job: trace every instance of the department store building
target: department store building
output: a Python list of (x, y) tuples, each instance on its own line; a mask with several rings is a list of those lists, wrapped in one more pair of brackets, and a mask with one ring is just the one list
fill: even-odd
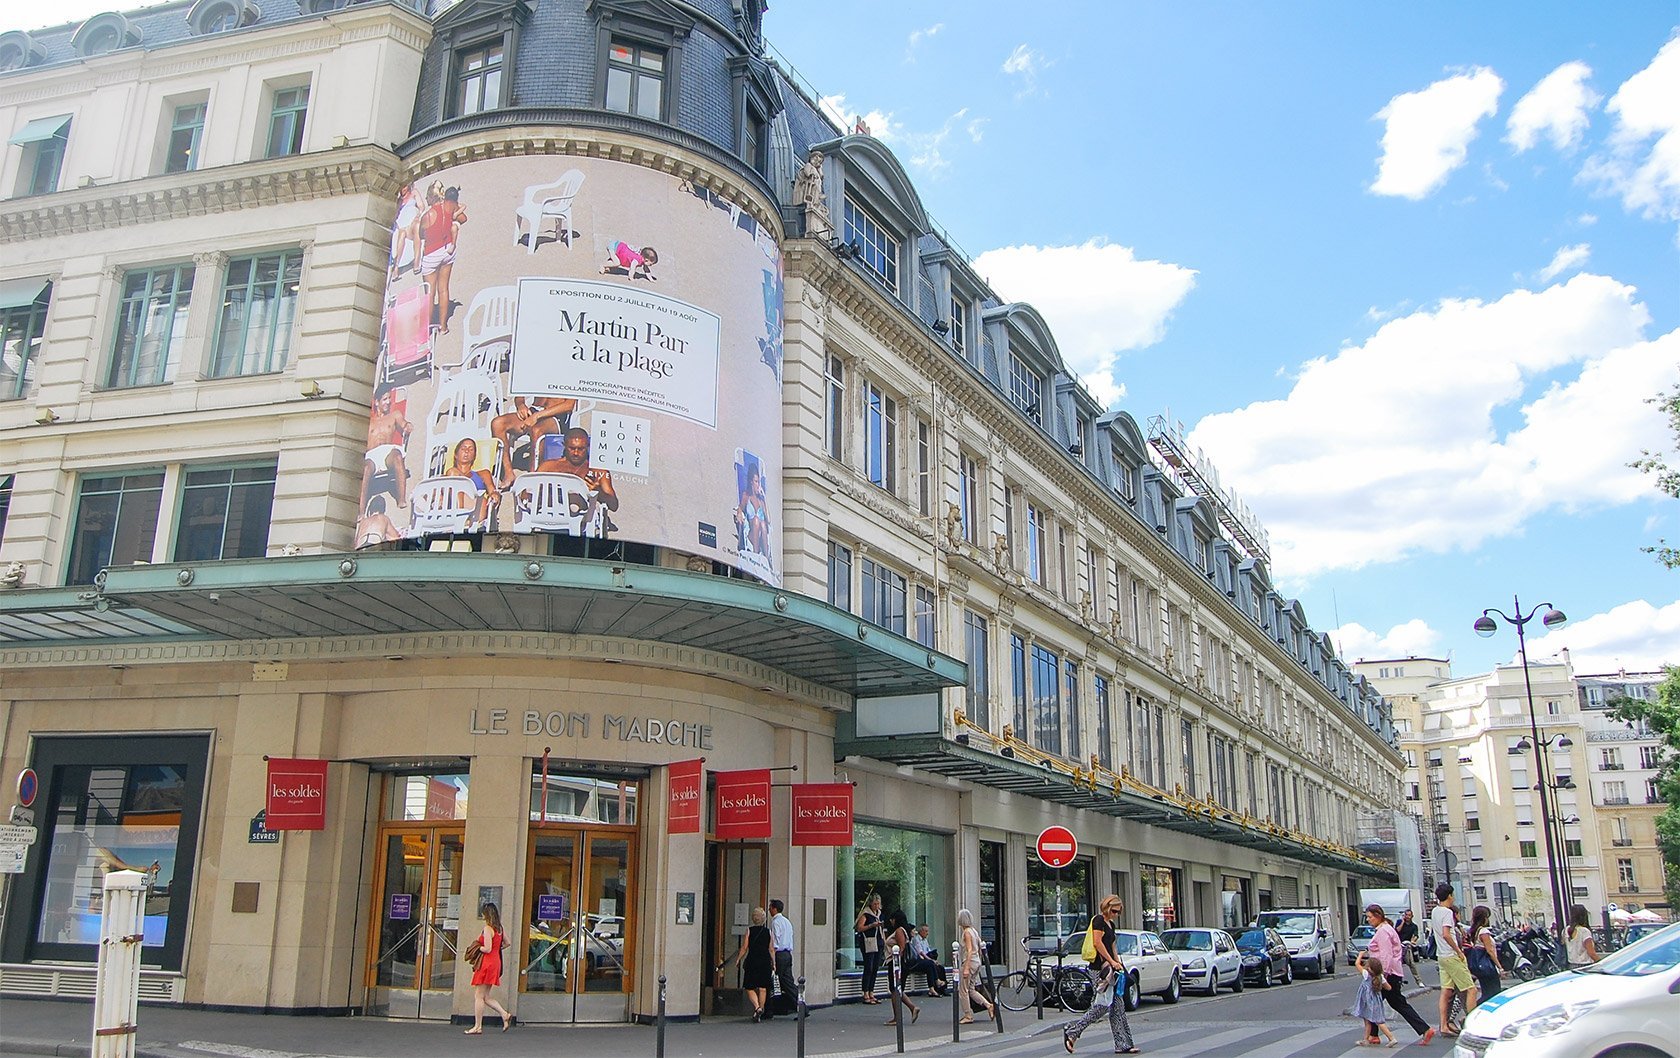
[[(1020, 939), (1066, 932), (1107, 891), (1123, 893), (1130, 927), (1242, 923), (1266, 906), (1326, 905), (1345, 923), (1360, 887), (1393, 878), (1381, 818), (1397, 804), (1400, 762), (1388, 706), (1271, 585), (1263, 534), (1170, 425), (1100, 408), (1068, 371), (1040, 314), (998, 297), (938, 231), (893, 152), (861, 130), (837, 128), (765, 53), (758, 0), (467, 0), (435, 9), (391, 0), (185, 0), (0, 39), (0, 772), (40, 775), (30, 844), (0, 922), (0, 993), (90, 995), (103, 874), (126, 867), (147, 873), (144, 996), (156, 1001), (250, 1009), (444, 1018), (471, 1010), (464, 946), (483, 901), (497, 901), (510, 931), (509, 1007), (532, 1023), (648, 1018), (664, 974), (672, 1014), (707, 1016), (731, 1003), (734, 973), (717, 973), (752, 908), (785, 899), (813, 1004), (859, 994), (853, 916), (872, 891), (950, 944), (957, 908), (973, 908), (999, 968), (1024, 962)], [(852, 845), (795, 845), (790, 800), (807, 783), (851, 783)], [(325, 761), (319, 830), (268, 828), (271, 764)], [(771, 768), (769, 837), (720, 834), (717, 777)], [(699, 833), (673, 825), (673, 765), (704, 758)], [(1074, 830), (1080, 857), (1060, 873), (1037, 862), (1033, 838), (1050, 823)]]

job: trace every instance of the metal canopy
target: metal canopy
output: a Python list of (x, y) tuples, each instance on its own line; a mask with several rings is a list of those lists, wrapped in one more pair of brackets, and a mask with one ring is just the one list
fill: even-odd
[(0, 648), (72, 642), (112, 643), (176, 638), (239, 640), (495, 631), (649, 640), (743, 657), (832, 690), (867, 696), (935, 691), (966, 682), (966, 665), (818, 601), (752, 582), (648, 566), (563, 558), (444, 552), (367, 552), (354, 554), (110, 568), (91, 589), (32, 589), (0, 594)]
[(1113, 792), (1107, 786), (1092, 786), (1021, 759), (1003, 757), (934, 735), (864, 738), (835, 744), (835, 757), (860, 756), (910, 767), (922, 771), (1106, 815), (1127, 819), (1382, 880), (1397, 880), (1396, 872), (1222, 818), (1191, 813), (1175, 804), (1130, 791)]

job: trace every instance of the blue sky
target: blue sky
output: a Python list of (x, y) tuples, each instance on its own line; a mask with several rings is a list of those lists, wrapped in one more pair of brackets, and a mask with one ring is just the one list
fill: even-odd
[[(909, 169), (930, 212), (1006, 298), (1033, 302), (1051, 322), (1064, 355), (1097, 394), (1141, 420), (1170, 410), (1272, 533), (1275, 578), (1351, 656), (1452, 655), (1458, 673), (1479, 671), (1514, 654), (1512, 634), (1479, 640), (1468, 628), (1483, 606), (1554, 601), (1573, 621), (1536, 644), (1537, 655), (1569, 646), (1579, 672), (1680, 662), (1680, 580), (1638, 550), (1661, 537), (1680, 542), (1680, 508), (1625, 465), (1643, 448), (1674, 448), (1647, 397), (1680, 381), (1680, 11), (1672, 1), (1419, 3), (963, 2), (772, 0), (764, 25), (775, 54), (841, 116), (862, 115)], [(23, 29), (110, 9), (109, 0), (16, 0), (0, 20)]]
[(1662, 571), (1639, 547), (1680, 534), (1680, 509), (1624, 465), (1643, 448), (1673, 446), (1646, 398), (1680, 380), (1680, 44), (1674, 3), (1524, 4), (878, 3), (819, 4), (779, 0), (765, 16), (771, 45), (838, 114), (861, 115), (909, 168), (929, 210), (1005, 297), (1038, 305), (1092, 391), (1143, 420), (1169, 409), (1271, 531), (1275, 575), (1350, 657), (1450, 653), (1458, 673), (1478, 672), (1515, 654), (1514, 634), (1481, 641), (1468, 628), (1483, 607), (1554, 601), (1573, 622), (1535, 645), (1538, 654), (1569, 646), (1579, 672), (1680, 662), (1680, 574)]

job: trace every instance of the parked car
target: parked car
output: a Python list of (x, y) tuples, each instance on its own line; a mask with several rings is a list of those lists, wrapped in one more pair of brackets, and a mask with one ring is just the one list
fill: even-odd
[(1304, 973), (1316, 978), (1335, 971), (1336, 963), (1335, 945), (1331, 936), (1329, 911), (1322, 908), (1296, 908), (1261, 912), (1256, 919), (1255, 925), (1274, 929), (1283, 936), (1289, 948), (1296, 974)]
[(1675, 1056), (1676, 993), (1680, 991), (1680, 924), (1674, 924), (1610, 955), (1591, 966), (1519, 984), (1482, 1003), (1468, 1016), (1450, 1058), (1622, 1058), (1626, 1056)]
[(1650, 922), (1636, 922), (1628, 925), (1625, 929), (1623, 939), (1623, 946), (1630, 945), (1662, 930), (1667, 927), (1670, 923)]
[(1375, 929), (1368, 925), (1360, 925), (1350, 934), (1346, 956), (1347, 965), (1352, 966), (1356, 964), (1359, 953), (1367, 951), (1371, 939), (1374, 935)]
[(1237, 993), (1243, 990), (1242, 958), (1232, 937), (1223, 930), (1206, 928), (1175, 928), (1161, 933), (1161, 940), (1179, 961), (1182, 978), (1188, 984), (1200, 983), (1208, 995), (1215, 995), (1220, 987), (1229, 987)]
[[(1116, 953), (1126, 966), (1127, 978), (1124, 1000), (1127, 1011), (1137, 1009), (1144, 994), (1152, 994), (1169, 1004), (1178, 1002), (1182, 982), (1178, 961), (1156, 934), (1142, 931), (1120, 930), (1116, 934)], [(1083, 943), (1084, 935), (1082, 931), (1067, 941), (1076, 957)]]
[(1269, 987), (1274, 983), (1291, 984), (1294, 978), (1292, 960), (1286, 942), (1275, 930), (1259, 927), (1251, 927), (1236, 935), (1235, 942), (1242, 959), (1243, 980)]

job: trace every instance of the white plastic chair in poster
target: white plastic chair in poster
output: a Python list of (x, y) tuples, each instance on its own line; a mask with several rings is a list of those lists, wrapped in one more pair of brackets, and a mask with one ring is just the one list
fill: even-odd
[(499, 377), (510, 352), (517, 299), (517, 288), (512, 286), (496, 286), (482, 289), (475, 295), (467, 311), (465, 325), (466, 329), (462, 369)]
[(488, 438), (491, 419), (501, 411), (503, 402), (499, 378), (460, 369), (440, 382), (431, 411), (427, 418), (426, 470), (430, 476), (445, 473), (453, 460), (453, 444), (468, 436), (483, 445), (481, 438)]
[(565, 240), (570, 246), (571, 215), (573, 201), (584, 179), (584, 173), (573, 168), (552, 183), (533, 185), (526, 188), (524, 202), (517, 208), (514, 235), (516, 246), (521, 236), (521, 225), (527, 237), (527, 254), (535, 254), (543, 226), (550, 218), (557, 221), (556, 238)]
[(576, 536), (601, 536), (606, 511), (595, 500), (587, 484), (577, 475), (546, 472), (534, 472), (520, 475), (511, 487), (514, 503), (514, 531), (536, 531), (561, 532)]
[(412, 531), (417, 534), (461, 533), (469, 531), (477, 505), (478, 492), (475, 483), (466, 477), (454, 476), (440, 476), (426, 479), (414, 486), (411, 499)]

